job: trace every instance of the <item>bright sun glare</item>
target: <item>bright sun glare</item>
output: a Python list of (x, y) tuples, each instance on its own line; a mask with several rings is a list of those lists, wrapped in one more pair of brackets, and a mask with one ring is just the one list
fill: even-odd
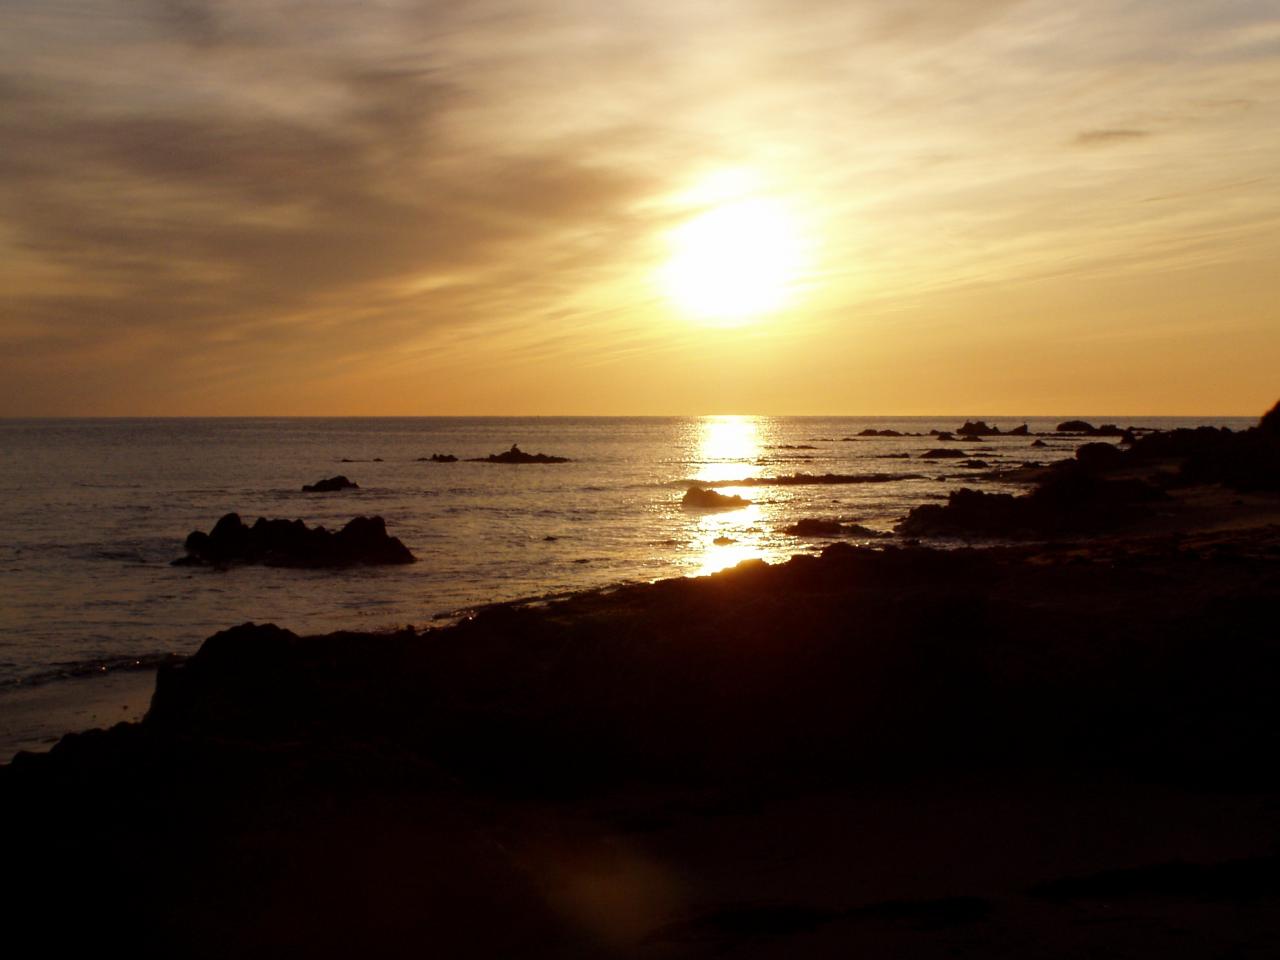
[(784, 205), (774, 200), (751, 198), (722, 203), (676, 228), (668, 236), (671, 252), (662, 274), (663, 288), (674, 303), (691, 318), (713, 325), (737, 326), (775, 311), (788, 303), (800, 270), (801, 246), (794, 220)]

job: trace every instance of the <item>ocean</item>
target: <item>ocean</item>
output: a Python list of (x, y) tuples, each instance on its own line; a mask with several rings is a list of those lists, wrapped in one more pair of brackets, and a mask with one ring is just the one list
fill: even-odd
[[(212, 632), (245, 621), (274, 622), (299, 632), (375, 630), (446, 623), (479, 605), (665, 578), (708, 574), (754, 557), (774, 563), (830, 542), (789, 536), (783, 528), (805, 517), (836, 518), (886, 532), (913, 507), (965, 485), (1014, 490), (972, 479), (976, 469), (918, 455), (940, 444), (932, 437), (858, 438), (864, 428), (915, 433), (958, 428), (964, 417), (721, 417), (673, 418), (289, 418), (0, 420), (0, 719), (19, 692), (144, 668), (171, 654), (190, 654)], [(227, 513), (303, 520), (335, 529), (357, 515), (379, 515), (418, 558), (414, 565), (320, 571), (258, 567), (223, 570), (172, 566), (189, 531), (208, 530)], [(742, 509), (709, 512), (685, 509), (680, 500), (689, 483), (798, 473), (894, 476), (910, 473), (924, 477), (838, 485), (721, 487), (753, 501)], [(1045, 437), (1046, 447), (1031, 449), (1032, 438), (1003, 436), (952, 445), (995, 467), (1071, 457), (1078, 439)], [(1244, 429), (1255, 419), (1094, 417), (1090, 422), (1163, 428), (1208, 424)], [(516, 465), (464, 462), (509, 448), (515, 442), (522, 450), (569, 457), (564, 464)], [(1006, 430), (1027, 422), (1032, 432), (1050, 432), (1063, 417), (985, 416), (977, 417)], [(359, 490), (307, 495), (301, 486), (337, 474), (349, 476)], [(34, 736), (27, 730), (20, 742), (0, 742), (0, 762)], [(463, 458), (454, 464), (423, 461), (436, 452)]]

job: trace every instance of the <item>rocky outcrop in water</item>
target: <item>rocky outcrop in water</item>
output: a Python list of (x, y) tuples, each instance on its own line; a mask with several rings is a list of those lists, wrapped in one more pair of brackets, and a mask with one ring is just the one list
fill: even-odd
[(1000, 430), (996, 427), (990, 426), (984, 421), (967, 421), (959, 428), (954, 433), (967, 438), (986, 436), (997, 436), (1001, 434)]
[(342, 567), (363, 564), (406, 564), (416, 559), (400, 540), (387, 534), (383, 517), (355, 517), (339, 531), (331, 532), (321, 526), (307, 527), (303, 521), (259, 518), (252, 526), (246, 526), (237, 514), (231, 513), (222, 517), (210, 532), (193, 531), (184, 542), (187, 556), (174, 561), (174, 565), (205, 565), (219, 567), (253, 564), (272, 566), (310, 568)]
[(457, 462), (459, 458), (455, 455), (447, 454), (434, 453), (429, 457), (424, 457), (418, 458), (418, 462), (426, 462), (449, 463)]
[(837, 520), (814, 518), (804, 518), (785, 528), (783, 532), (796, 537), (851, 537), (880, 539), (893, 536), (890, 533), (879, 531), (854, 523), (843, 523)]
[(933, 448), (919, 455), (921, 459), (960, 459), (967, 458), (969, 455), (962, 450), (949, 448)]
[(738, 508), (750, 505), (751, 501), (736, 495), (727, 495), (721, 494), (714, 490), (702, 487), (692, 486), (687, 490), (682, 499), (682, 504), (687, 507), (702, 509), (715, 509)]
[(344, 475), (340, 475), (318, 481), (312, 484), (302, 486), (302, 492), (315, 493), (340, 491), (350, 489), (359, 489), (358, 484), (350, 480)]
[(513, 444), (510, 450), (480, 458), (469, 458), (468, 462), (483, 462), (507, 464), (553, 464), (570, 462), (569, 458), (548, 455), (543, 453), (529, 454), (518, 449), (518, 445)]

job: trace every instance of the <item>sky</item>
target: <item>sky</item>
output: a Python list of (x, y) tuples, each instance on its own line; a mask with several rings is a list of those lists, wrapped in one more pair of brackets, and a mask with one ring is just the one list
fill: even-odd
[(476, 0), (0, 0), (0, 416), (621, 414), (1259, 414), (1280, 397), (1280, 12), (1274, 1), (978, 0)]

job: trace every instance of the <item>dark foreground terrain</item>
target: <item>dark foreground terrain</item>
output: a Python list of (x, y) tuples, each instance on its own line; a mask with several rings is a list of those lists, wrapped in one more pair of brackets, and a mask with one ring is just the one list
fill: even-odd
[(6, 826), (7, 934), (51, 951), (117, 945), (138, 956), (689, 957), (1272, 957), (1280, 953), (1280, 630), (1280, 500), (1187, 480), (1124, 531), (978, 550), (831, 546), (820, 556), (572, 598), (539, 607), (494, 607), (448, 630), (302, 637), (272, 626), (245, 625), (213, 636), (190, 661), (163, 669), (145, 722), (65, 738), (47, 755), (20, 755), (0, 772), (0, 809)]

